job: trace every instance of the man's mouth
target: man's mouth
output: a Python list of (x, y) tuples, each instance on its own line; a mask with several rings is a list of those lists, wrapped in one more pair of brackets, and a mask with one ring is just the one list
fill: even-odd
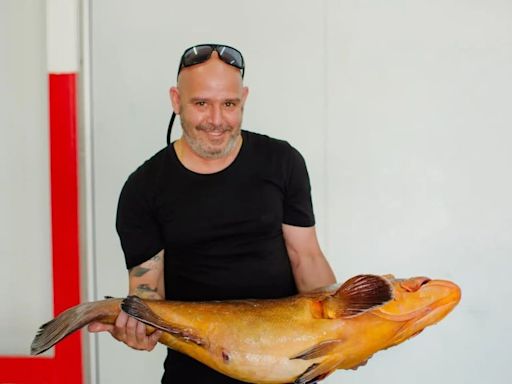
[(206, 131), (207, 134), (214, 137), (219, 137), (223, 135), (226, 131), (224, 130), (214, 130), (210, 131)]
[(215, 138), (219, 138), (229, 131), (229, 129), (221, 128), (216, 128), (200, 127), (200, 126), (196, 128), (201, 132), (203, 132), (206, 134), (210, 137)]

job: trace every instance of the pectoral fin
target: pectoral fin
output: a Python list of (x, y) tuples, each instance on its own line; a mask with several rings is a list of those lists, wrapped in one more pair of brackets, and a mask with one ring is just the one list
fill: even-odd
[[(315, 363), (309, 366), (294, 382), (294, 384), (304, 384), (313, 383), (318, 380), (322, 379), (335, 370), (338, 363), (336, 360), (331, 357), (326, 359), (320, 363)], [(343, 341), (338, 339), (334, 340), (327, 340), (316, 345), (290, 358), (291, 359), (296, 359), (309, 360), (326, 356), (333, 353), (337, 347), (343, 343)]]
[(129, 296), (122, 301), (121, 306), (123, 311), (145, 324), (161, 330), (185, 341), (194, 343), (201, 346), (206, 346), (207, 342), (191, 330), (178, 325), (167, 322), (157, 315), (151, 309), (143, 300), (136, 296)]
[(358, 275), (345, 282), (333, 295), (329, 296), (322, 301), (324, 318), (330, 318), (351, 317), (366, 312), (387, 302), (393, 298), (393, 288), (387, 279), (383, 277), (375, 275)]
[(299, 359), (308, 360), (328, 355), (333, 352), (335, 348), (342, 344), (341, 340), (335, 339), (337, 340), (328, 340), (320, 343), (290, 358), (291, 359)]

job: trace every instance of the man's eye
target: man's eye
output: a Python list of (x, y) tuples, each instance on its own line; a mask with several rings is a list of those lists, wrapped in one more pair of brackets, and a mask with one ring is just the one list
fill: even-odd
[(204, 101), (197, 101), (196, 104), (198, 106), (205, 106), (206, 104), (206, 102)]
[(235, 103), (230, 101), (226, 102), (225, 101), (225, 106), (228, 107), (234, 107), (235, 105)]

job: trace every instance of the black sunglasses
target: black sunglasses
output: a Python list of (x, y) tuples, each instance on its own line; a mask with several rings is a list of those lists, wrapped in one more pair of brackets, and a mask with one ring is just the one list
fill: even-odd
[[(241, 52), (234, 48), (226, 45), (216, 44), (201, 44), (189, 48), (185, 50), (181, 58), (178, 70), (178, 75), (183, 68), (206, 62), (215, 50), (218, 54), (219, 58), (226, 63), (240, 69), (242, 78), (244, 77), (245, 65)], [(167, 132), (167, 145), (170, 146), (171, 131), (176, 115), (173, 111), (169, 124)]]
[(201, 44), (189, 48), (185, 50), (181, 58), (178, 73), (179, 74), (182, 68), (191, 66), (202, 63), (210, 59), (213, 52), (216, 51), (220, 59), (226, 63), (240, 69), (242, 77), (244, 76), (244, 68), (245, 70), (244, 60), (241, 52), (234, 48), (229, 46), (217, 44)]

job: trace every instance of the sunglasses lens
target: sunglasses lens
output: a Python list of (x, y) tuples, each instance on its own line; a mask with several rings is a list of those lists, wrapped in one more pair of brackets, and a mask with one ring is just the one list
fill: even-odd
[(224, 46), (218, 46), (217, 50), (221, 59), (225, 62), (240, 69), (244, 69), (244, 64), (242, 56), (240, 52), (233, 48)]
[(196, 46), (189, 49), (184, 53), (182, 61), (183, 66), (186, 67), (204, 62), (209, 59), (210, 56), (213, 51), (213, 47), (206, 45), (199, 45), (201, 46)]

